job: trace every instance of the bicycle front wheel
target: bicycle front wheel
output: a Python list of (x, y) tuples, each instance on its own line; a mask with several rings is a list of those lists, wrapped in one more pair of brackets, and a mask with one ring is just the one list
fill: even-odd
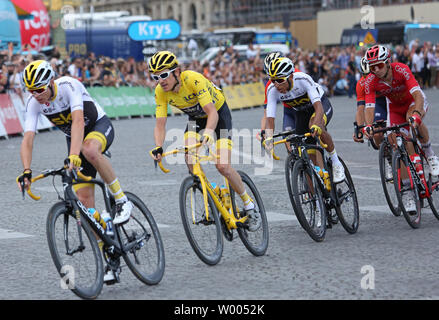
[(180, 211), (184, 229), (191, 246), (199, 258), (205, 263), (209, 265), (215, 265), (221, 260), (224, 245), (223, 242), (221, 224), (217, 209), (209, 193), (207, 194), (208, 204), (208, 212), (206, 215), (202, 189), (200, 183), (196, 181), (190, 176), (185, 179), (181, 185), (180, 190)]
[(55, 265), (61, 277), (61, 287), (69, 289), (78, 296), (84, 299), (95, 299), (101, 291), (103, 286), (103, 265), (101, 253), (95, 236), (87, 221), (81, 217), (81, 221), (79, 224), (73, 212), (67, 209), (64, 202), (58, 202), (50, 209), (46, 223), (46, 232), (50, 252)]
[[(255, 231), (251, 231), (245, 226), (241, 226), (237, 229), (239, 237), (249, 252), (256, 256), (260, 256), (264, 255), (268, 247), (269, 239), (268, 223), (265, 210), (262, 199), (255, 185), (249, 176), (245, 173), (241, 171), (237, 171), (239, 175), (240, 175), (247, 193), (253, 201), (255, 206), (255, 214), (259, 214), (260, 224), (259, 228)], [(239, 196), (237, 196), (235, 191), (231, 188), (231, 198), (236, 219), (237, 218), (241, 218), (244, 214), (244, 204)]]
[(292, 175), (292, 195), (294, 199), (292, 202), (296, 216), (300, 224), (315, 242), (319, 242), (323, 241), (326, 233), (326, 207), (323, 200), (323, 196), (321, 186), (317, 181), (314, 171), (310, 167), (306, 166), (304, 160), (298, 160), (294, 163)]
[(164, 275), (165, 265), (165, 261), (164, 246), (156, 223), (151, 213), (141, 199), (129, 192), (124, 192), (134, 206), (129, 221), (122, 225), (117, 226), (117, 231), (120, 237), (121, 243), (124, 245), (137, 241), (137, 245), (123, 255), (124, 260), (131, 271), (139, 280), (148, 285), (154, 285), (159, 283)]
[(358, 201), (354, 184), (349, 171), (346, 165), (340, 156), (339, 159), (342, 164), (344, 168), (345, 176), (345, 180), (341, 182), (334, 185), (337, 197), (337, 201), (336, 212), (339, 218), (341, 223), (344, 228), (348, 233), (353, 234), (357, 232), (359, 225), (359, 208)]
[(392, 147), (386, 138), (380, 145), (379, 154), (379, 164), (380, 176), (383, 189), (386, 200), (391, 211), (394, 216), (401, 216), (401, 210), (398, 204), (398, 200), (393, 183), (392, 155)]
[(421, 207), (422, 207), (417, 184), (413, 181), (405, 184), (403, 180), (409, 180), (409, 178), (403, 179), (402, 176), (403, 170), (407, 173), (405, 166), (402, 166), (402, 155), (398, 150), (393, 153), (392, 165), (393, 169), (394, 185), (395, 191), (398, 198), (399, 205), (405, 218), (409, 225), (413, 228), (419, 228), (421, 221)]
[(428, 201), (430, 208), (437, 219), (439, 219), (439, 177), (437, 176), (433, 176), (430, 174), (429, 176), (428, 185), (430, 192), (430, 196), (428, 199)]

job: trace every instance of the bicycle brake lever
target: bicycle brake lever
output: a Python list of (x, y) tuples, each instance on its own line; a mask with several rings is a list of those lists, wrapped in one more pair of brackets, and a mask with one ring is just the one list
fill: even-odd
[(22, 199), (25, 200), (25, 187), (24, 178), (22, 182), (20, 182), (20, 183), (22, 191)]

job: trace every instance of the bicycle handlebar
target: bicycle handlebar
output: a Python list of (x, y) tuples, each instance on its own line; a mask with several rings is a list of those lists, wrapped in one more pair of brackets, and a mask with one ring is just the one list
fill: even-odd
[[(187, 153), (191, 150), (198, 148), (202, 146), (202, 142), (199, 142), (193, 145), (189, 146), (187, 146), (179, 147), (175, 149), (168, 152), (163, 153), (162, 155), (162, 159), (167, 156), (172, 155), (178, 153)], [(220, 158), (218, 157), (220, 156), (213, 154), (213, 153), (209, 147), (209, 155), (205, 156), (197, 156), (202, 159), (199, 161), (207, 161)], [(155, 166), (159, 166), (161, 170), (165, 173), (169, 173), (170, 171), (171, 170), (165, 168), (162, 163), (162, 161), (160, 161), (154, 160)], [(149, 153), (154, 159), (154, 157), (151, 150)]]
[[(49, 170), (31, 179), (31, 183), (33, 183), (37, 181), (45, 178), (49, 176), (62, 175), (62, 172), (69, 168), (66, 166), (61, 167), (63, 168)], [(74, 179), (78, 182), (83, 182), (81, 181), (88, 182), (90, 181), (94, 178), (87, 176), (83, 175), (81, 172), (76, 170), (75, 172), (80, 181), (78, 179)], [(34, 200), (37, 201), (41, 199), (41, 197), (36, 195), (32, 193), (30, 185), (27, 191), (28, 195)]]
[[(273, 142), (273, 148), (271, 151), (271, 156), (276, 160), (280, 160), (280, 156), (279, 158), (274, 152), (274, 146), (278, 144), (285, 143), (295, 138), (303, 139), (311, 136), (312, 134), (308, 132), (302, 135), (298, 134), (295, 134), (295, 130), (292, 130), (288, 131), (284, 131), (276, 134), (272, 136), (273, 139), (277, 137), (283, 136), (287, 135), (287, 137), (281, 140)], [(326, 144), (322, 142), (322, 141), (319, 135), (318, 138), (320, 144), (323, 148), (327, 148)], [(266, 146), (265, 142), (267, 141), (265, 139), (262, 144), (263, 144), (264, 148)]]

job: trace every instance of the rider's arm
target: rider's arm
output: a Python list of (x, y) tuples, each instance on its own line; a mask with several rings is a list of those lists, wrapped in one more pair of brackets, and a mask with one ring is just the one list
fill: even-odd
[(155, 90), (156, 114), (156, 123), (154, 129), (154, 139), (156, 147), (162, 147), (165, 139), (166, 134), (166, 130), (167, 114), (168, 101), (162, 88), (158, 84)]
[(313, 105), (315, 112), (315, 119), (314, 124), (318, 126), (324, 131), (324, 110), (321, 102), (321, 98), (323, 94), (322, 90), (313, 80), (310, 76), (305, 74), (302, 79), (304, 85), (306, 89), (308, 97)]
[(219, 116), (215, 106), (212, 102), (211, 102), (206, 105), (202, 108), (207, 115), (208, 116), (206, 125), (205, 132), (213, 136), (213, 132), (214, 132), (218, 122), (219, 118)]
[(21, 146), (20, 153), (21, 158), (24, 169), (30, 169), (32, 158), (33, 143), (37, 126), (40, 106), (34, 98), (31, 96), (27, 99), (25, 118), (24, 131), (25, 131)]
[(267, 92), (267, 98), (266, 117), (265, 122), (266, 138), (271, 137), (275, 128), (275, 124), (276, 110), (279, 93), (277, 89), (275, 88), (273, 84), (272, 84), (268, 87)]
[(365, 124), (368, 125), (372, 125), (374, 120), (374, 114), (376, 94), (374, 85), (374, 81), (375, 75), (371, 74), (366, 78), (366, 79), (364, 87), (365, 93)]
[(79, 109), (72, 112), (71, 138), (71, 142), (69, 155), (80, 155), (82, 143), (84, 139), (84, 128), (85, 126), (83, 110)]
[(324, 118), (323, 120), (324, 110), (321, 101), (317, 101), (313, 103), (313, 105), (315, 112), (315, 120), (314, 124), (318, 126), (323, 130), (325, 126), (324, 125)]
[[(64, 96), (70, 106), (71, 114), (72, 118), (71, 131), (70, 138), (71, 136), (71, 143), (69, 153), (69, 155), (74, 155), (79, 156), (81, 151), (81, 147), (83, 142), (84, 136), (84, 129), (85, 125), (83, 104), (84, 104), (81, 92), (80, 85), (73, 80), (68, 86), (63, 86), (63, 92)], [(61, 88), (60, 90), (58, 94), (61, 94)]]
[(35, 135), (35, 132), (31, 131), (27, 131), (24, 133), (24, 137), (22, 141), (20, 151), (20, 155), (23, 167), (23, 169), (30, 169), (31, 167), (32, 158), (33, 144), (34, 139)]
[[(424, 97), (421, 91), (420, 90), (416, 90), (411, 93), (414, 99), (415, 105), (414, 109), (412, 113), (418, 114), (421, 118), (424, 116)], [(412, 115), (407, 115), (410, 116)]]
[(154, 137), (155, 145), (158, 147), (162, 147), (165, 139), (166, 131), (166, 127), (167, 117), (161, 117), (156, 119), (156, 123), (154, 129)]

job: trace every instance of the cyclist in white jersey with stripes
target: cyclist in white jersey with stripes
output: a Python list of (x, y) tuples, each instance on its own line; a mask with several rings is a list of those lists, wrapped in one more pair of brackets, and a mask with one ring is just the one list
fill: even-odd
[[(130, 217), (133, 205), (122, 191), (119, 181), (109, 161), (102, 155), (110, 146), (114, 138), (114, 130), (110, 120), (106, 115), (104, 111), (91, 97), (82, 83), (75, 79), (67, 76), (54, 80), (55, 74), (50, 64), (43, 60), (38, 60), (28, 64), (23, 73), (23, 81), (27, 89), (31, 94), (26, 104), (25, 123), (25, 131), (20, 153), (24, 171), (17, 179), (17, 182), (24, 181), (26, 190), (29, 188), (32, 175), (31, 165), (33, 145), (39, 114), (43, 114), (66, 135), (68, 154), (68, 160), (70, 164), (70, 169), (74, 168), (83, 167), (82, 173), (87, 176), (95, 177), (98, 172), (116, 199), (116, 214), (113, 224), (125, 223)], [(75, 190), (79, 199), (86, 207), (91, 208), (95, 207), (94, 184), (75, 184)]]
[[(309, 75), (301, 72), (294, 72), (295, 68), (293, 63), (289, 58), (281, 57), (271, 61), (268, 72), (272, 83), (267, 90), (266, 144), (269, 149), (273, 146), (270, 142), (273, 132), (276, 113), (277, 101), (279, 100), (285, 105), (287, 105), (296, 111), (295, 122), (296, 120), (296, 134), (303, 134), (311, 131), (313, 136), (320, 135), (322, 140), (327, 146), (327, 150), (332, 161), (333, 167), (333, 180), (335, 183), (343, 181), (345, 178), (344, 169), (337, 155), (332, 138), (325, 128), (333, 115), (333, 108), (323, 89), (319, 84), (315, 83)], [(319, 160), (312, 159), (315, 164), (322, 165)]]

